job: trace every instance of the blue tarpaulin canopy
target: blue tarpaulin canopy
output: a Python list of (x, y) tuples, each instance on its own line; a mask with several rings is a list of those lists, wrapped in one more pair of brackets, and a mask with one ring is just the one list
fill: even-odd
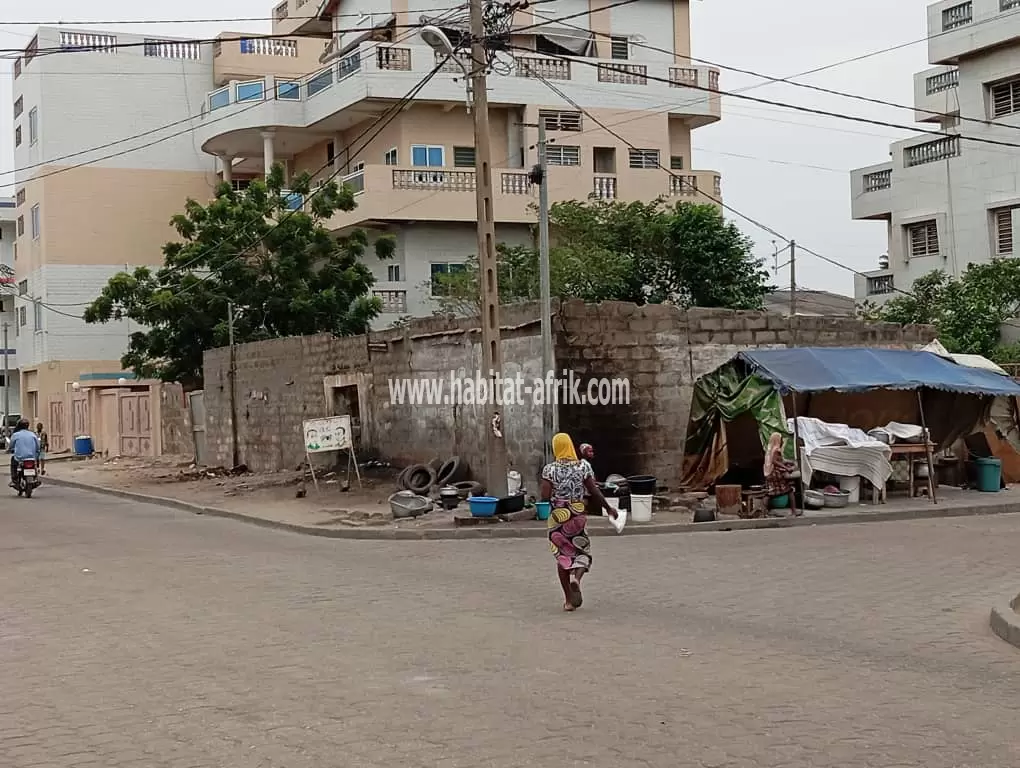
[(990, 371), (962, 366), (932, 353), (923, 351), (867, 348), (833, 348), (758, 349), (739, 353), (737, 359), (742, 361), (758, 376), (772, 382), (780, 392), (861, 392), (881, 389), (908, 390), (926, 388), (973, 395), (996, 396), (1020, 396), (1020, 385), (1010, 378)]

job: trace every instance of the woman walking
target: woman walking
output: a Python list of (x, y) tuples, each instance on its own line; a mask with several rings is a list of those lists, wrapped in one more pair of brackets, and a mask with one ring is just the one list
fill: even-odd
[(557, 433), (552, 442), (554, 461), (546, 465), (542, 471), (541, 494), (542, 500), (551, 502), (551, 511), (548, 523), (550, 547), (556, 560), (558, 577), (565, 597), (564, 610), (570, 612), (580, 607), (583, 601), (580, 586), (583, 577), (591, 567), (590, 540), (586, 531), (585, 498), (586, 494), (614, 520), (618, 512), (609, 506), (598, 488), (590, 464), (579, 461), (571, 438), (566, 433)]

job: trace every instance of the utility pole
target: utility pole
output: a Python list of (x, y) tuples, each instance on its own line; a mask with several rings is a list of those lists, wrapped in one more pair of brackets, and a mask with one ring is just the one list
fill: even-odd
[(234, 330), (234, 306), (232, 302), (228, 302), (228, 331), (229, 353), (229, 392), (231, 415), (232, 461), (232, 468), (240, 465), (238, 431), (238, 415), (236, 397), (236, 360)]
[(505, 497), (507, 492), (507, 460), (501, 399), (502, 394), (501, 369), (502, 356), (501, 350), (498, 276), (491, 177), (491, 150), (488, 112), (486, 34), (483, 15), (483, 0), (469, 0), (472, 69), (471, 78), (476, 164), (476, 193), (478, 249), (481, 319), (482, 364), (489, 381), (490, 399), (489, 417), (484, 419), (486, 467), (486, 490), (490, 496)]
[(9, 387), (10, 383), (9, 350), (8, 345), (9, 326), (6, 322), (2, 326), (3, 336), (4, 384), (4, 404), (3, 427), (6, 427), (9, 419), (10, 411)]
[[(547, 380), (554, 368), (554, 360), (551, 321), (551, 294), (549, 224), (549, 203), (547, 165), (547, 143), (545, 122), (540, 119), (538, 125), (538, 140), (539, 216), (540, 294), (542, 355), (543, 363), (543, 380)], [(554, 434), (558, 432), (558, 389), (555, 385), (555, 376), (553, 376), (554, 387), (552, 392), (545, 392), (543, 412), (544, 453), (547, 463), (552, 460), (551, 449), (551, 441)]]
[(795, 241), (791, 240), (789, 245), (790, 249), (790, 313), (791, 317), (795, 316), (797, 312), (797, 297), (796, 274), (796, 245)]

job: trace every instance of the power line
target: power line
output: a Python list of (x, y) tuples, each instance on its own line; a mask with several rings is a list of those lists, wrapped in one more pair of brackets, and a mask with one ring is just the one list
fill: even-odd
[[(274, 16), (267, 17), (232, 17), (185, 19), (123, 19), (94, 21), (90, 20), (8, 21), (0, 23), (0, 27), (5, 26), (72, 27), (83, 26), (104, 26), (154, 24), (168, 25), (173, 24), (226, 23), (240, 22), (282, 21)], [(466, 10), (467, 6), (463, 4), (458, 6), (433, 8), (410, 9), (405, 12), (409, 15), (419, 13), (433, 13), (441, 11)], [(321, 18), (317, 15), (289, 15), (283, 21), (306, 20), (313, 21)], [(358, 13), (330, 13), (330, 18), (361, 18), (370, 14)]]

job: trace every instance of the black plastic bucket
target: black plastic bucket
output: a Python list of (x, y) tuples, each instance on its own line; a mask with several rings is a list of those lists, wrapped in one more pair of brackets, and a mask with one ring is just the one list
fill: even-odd
[(627, 478), (628, 485), (631, 495), (642, 496), (654, 496), (657, 485), (656, 477), (644, 475), (635, 475)]

